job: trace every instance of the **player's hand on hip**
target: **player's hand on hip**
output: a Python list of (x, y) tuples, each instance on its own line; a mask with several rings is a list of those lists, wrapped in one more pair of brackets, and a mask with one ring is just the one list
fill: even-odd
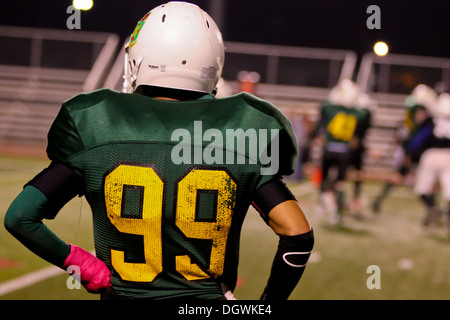
[(70, 244), (71, 248), (71, 251), (64, 262), (63, 267), (65, 270), (70, 266), (77, 266), (79, 274), (75, 273), (71, 275), (80, 280), (81, 284), (85, 287), (88, 292), (93, 293), (100, 293), (111, 286), (111, 274), (109, 269), (104, 262), (99, 259), (92, 254), (80, 247)]

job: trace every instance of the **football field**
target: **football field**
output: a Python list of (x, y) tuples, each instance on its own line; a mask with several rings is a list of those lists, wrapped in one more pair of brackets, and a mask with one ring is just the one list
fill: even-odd
[[(398, 187), (391, 192), (385, 202), (381, 214), (375, 215), (367, 208), (360, 214), (347, 213), (342, 224), (334, 225), (316, 212), (317, 189), (307, 181), (288, 181), (290, 186), (314, 228), (316, 240), (312, 256), (300, 283), (291, 296), (291, 300), (310, 299), (320, 300), (391, 299), (450, 299), (450, 239), (444, 227), (439, 225), (424, 229), (421, 223), (424, 216), (424, 209), (408, 187)], [(2, 157), (0, 161), (0, 293), (0, 300), (19, 299), (53, 299), (60, 300), (83, 299), (98, 299), (98, 296), (89, 294), (82, 288), (78, 289), (64, 272), (54, 268), (31, 253), (4, 229), (3, 220), (7, 208), (26, 182), (49, 163), (45, 160)], [(235, 291), (235, 298), (249, 300), (258, 299), (266, 283), (277, 244), (277, 238), (259, 217), (255, 210), (250, 209), (242, 231), (238, 287)], [(93, 250), (93, 241), (90, 208), (84, 199), (76, 198), (64, 207), (55, 220), (44, 222), (65, 241)], [(371, 182), (363, 185), (363, 192), (369, 204), (382, 185)]]

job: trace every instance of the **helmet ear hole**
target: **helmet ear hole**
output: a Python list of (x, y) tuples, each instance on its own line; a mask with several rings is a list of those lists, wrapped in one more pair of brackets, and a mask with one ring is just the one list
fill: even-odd
[(166, 15), (165, 13), (162, 17), (162, 22), (164, 23), (166, 19)]
[(186, 65), (187, 63), (186, 59), (185, 61), (184, 59), (182, 62), (183, 65)]
[(208, 20), (206, 20), (206, 23), (209, 30), (210, 26), (210, 25)]

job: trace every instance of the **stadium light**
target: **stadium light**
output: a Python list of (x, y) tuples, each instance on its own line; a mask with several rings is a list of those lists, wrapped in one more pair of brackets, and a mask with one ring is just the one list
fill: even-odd
[(93, 6), (93, 0), (73, 0), (73, 5), (75, 9), (79, 10), (83, 10), (85, 11), (90, 10)]
[(375, 44), (373, 49), (376, 55), (377, 54), (379, 56), (384, 56), (389, 52), (389, 48), (387, 44), (385, 42), (381, 41), (380, 41), (376, 43)]

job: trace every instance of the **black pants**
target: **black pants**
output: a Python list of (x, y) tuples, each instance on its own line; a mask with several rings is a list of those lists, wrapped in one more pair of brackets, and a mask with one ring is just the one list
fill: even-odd
[[(322, 178), (321, 191), (327, 190), (333, 185), (337, 182), (345, 180), (346, 175), (349, 164), (350, 156), (348, 152), (335, 152), (324, 150), (322, 161)], [(337, 169), (337, 175), (333, 181), (329, 181), (328, 177), (330, 169), (334, 167), (338, 168)]]

